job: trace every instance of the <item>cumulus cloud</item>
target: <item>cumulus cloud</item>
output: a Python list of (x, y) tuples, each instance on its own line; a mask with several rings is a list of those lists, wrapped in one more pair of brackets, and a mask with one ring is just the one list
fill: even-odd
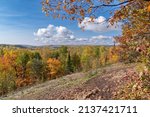
[(65, 27), (61, 26), (55, 26), (50, 24), (47, 28), (41, 28), (36, 31), (38, 32), (34, 32), (34, 36), (36, 37), (36, 40), (41, 41), (45, 43), (51, 44), (54, 45), (111, 45), (113, 42), (113, 38), (110, 36), (105, 36), (101, 35), (89, 37), (87, 37), (89, 38), (85, 37), (78, 38), (73, 34), (74, 33)]
[(74, 40), (75, 38), (73, 34), (73, 32), (72, 32), (65, 27), (61, 26), (56, 26), (55, 28), (55, 26), (50, 24), (47, 28), (41, 28), (37, 30), (39, 31), (35, 32), (34, 33), (35, 38), (36, 36), (36, 40), (42, 40), (47, 42), (48, 41), (59, 41), (57, 42), (61, 41), (60, 42), (64, 40), (68, 41), (70, 40)]
[(79, 27), (85, 29), (83, 30), (88, 30), (96, 32), (108, 32), (113, 30), (117, 30), (120, 29), (120, 25), (118, 28), (117, 25), (112, 25), (114, 26), (110, 25), (111, 24), (107, 22), (105, 17), (101, 16), (97, 17), (99, 18), (93, 19), (93, 21), (91, 21), (91, 18), (87, 17), (80, 23), (78, 25)]

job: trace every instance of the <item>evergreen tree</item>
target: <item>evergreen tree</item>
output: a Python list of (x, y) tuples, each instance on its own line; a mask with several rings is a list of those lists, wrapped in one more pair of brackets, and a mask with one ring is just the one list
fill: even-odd
[(73, 66), (72, 60), (71, 59), (70, 52), (68, 52), (68, 54), (66, 64), (66, 72), (68, 73), (72, 73), (74, 71)]
[(33, 59), (39, 60), (43, 59), (42, 58), (39, 52), (35, 52), (34, 54), (33, 52)]

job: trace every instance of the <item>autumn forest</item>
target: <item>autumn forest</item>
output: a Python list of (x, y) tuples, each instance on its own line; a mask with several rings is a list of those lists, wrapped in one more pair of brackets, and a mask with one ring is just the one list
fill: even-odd
[(91, 69), (96, 69), (103, 66), (117, 62), (119, 58), (117, 53), (115, 53), (116, 48), (114, 47), (94, 46), (72, 47), (62, 46), (61, 48), (55, 49), (46, 47), (42, 48), (28, 49), (22, 49), (14, 47), (1, 47), (0, 52), (0, 66), (1, 70), (0, 74), (1, 78), (0, 83), (0, 94), (3, 95), (20, 87), (25, 87), (23, 86), (31, 85), (38, 82), (43, 82), (47, 80), (50, 80), (55, 79), (62, 76), (76, 72), (87, 71)]
[[(74, 22), (77, 21), (81, 31), (84, 33), (84, 31), (99, 31), (100, 29), (95, 30), (86, 25), (95, 26), (101, 26), (96, 19), (101, 11), (109, 14), (109, 18), (104, 18), (101, 23), (108, 22), (107, 28), (114, 26), (111, 30), (120, 27), (121, 33), (112, 37), (108, 36), (98, 36), (102, 38), (113, 39), (114, 44), (106, 45), (97, 45), (80, 43), (80, 44), (71, 45), (65, 44), (53, 46), (48, 45), (42, 46), (21, 47), (13, 45), (0, 45), (0, 97), (8, 99), (150, 99), (150, 0), (76, 0), (41, 0), (42, 10), (49, 19), (49, 17), (59, 20), (65, 20)], [(52, 27), (46, 29), (42, 29), (37, 33), (35, 35), (42, 40), (45, 38), (57, 40), (65, 38), (69, 38), (73, 42), (75, 39), (80, 42), (81, 38), (75, 38), (72, 32), (63, 27), (56, 27), (55, 30), (53, 25), (49, 25)], [(12, 94), (15, 92), (24, 92), (18, 97)], [(52, 29), (57, 34), (54, 36), (48, 32)], [(67, 31), (63, 34), (61, 31), (63, 30)], [(83, 38), (87, 41), (90, 38)], [(59, 38), (58, 34), (62, 35)], [(25, 91), (29, 88), (28, 92)]]

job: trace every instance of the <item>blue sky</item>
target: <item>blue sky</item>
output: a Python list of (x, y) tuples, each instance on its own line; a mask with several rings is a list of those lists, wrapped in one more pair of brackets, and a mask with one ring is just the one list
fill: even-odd
[[(41, 0), (0, 0), (0, 44), (18, 44), (37, 45), (41, 45), (48, 44), (52, 45), (63, 44), (63, 45), (68, 44), (89, 44), (87, 45), (94, 44), (110, 44), (112, 43), (111, 38), (112, 40), (112, 36), (119, 35), (121, 31), (118, 29), (111, 28), (110, 31), (108, 28), (108, 30), (103, 27), (107, 24), (104, 24), (102, 27), (101, 24), (98, 28), (96, 25), (97, 30), (95, 30), (95, 25), (89, 23), (84, 32), (80, 29), (84, 24), (80, 25), (75, 21), (66, 21), (59, 19), (54, 19), (50, 17), (46, 17), (44, 13), (42, 12), (41, 8), (42, 8), (41, 4)], [(96, 17), (104, 18), (109, 17), (108, 13), (104, 13), (99, 16)], [(98, 18), (97, 20), (94, 21), (98, 21)]]

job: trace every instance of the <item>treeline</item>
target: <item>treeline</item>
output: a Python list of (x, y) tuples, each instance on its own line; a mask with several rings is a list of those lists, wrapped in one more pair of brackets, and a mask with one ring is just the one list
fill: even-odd
[(42, 82), (53, 79), (69, 74), (76, 72), (87, 71), (91, 69), (96, 69), (103, 66), (117, 62), (119, 58), (117, 51), (118, 47), (93, 46), (84, 46), (72, 47), (62, 46), (62, 47), (55, 49), (50, 48), (46, 47), (44, 48), (28, 49), (0, 47), (0, 95), (3, 95), (20, 87), (25, 87), (23, 86), (31, 85), (35, 83)]

